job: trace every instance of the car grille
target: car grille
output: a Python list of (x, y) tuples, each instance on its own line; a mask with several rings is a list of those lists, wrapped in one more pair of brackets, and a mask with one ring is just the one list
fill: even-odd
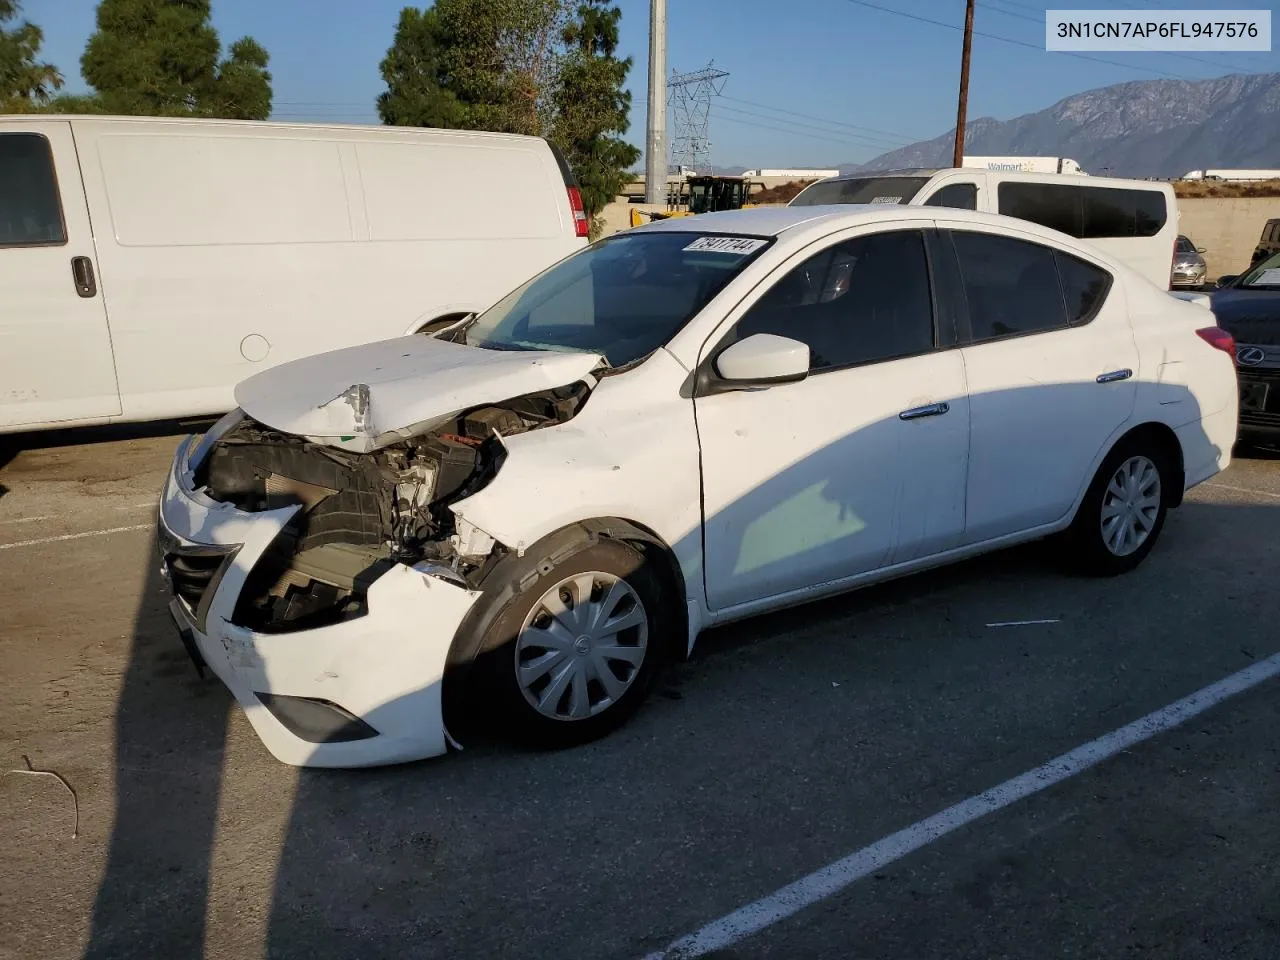
[(173, 591), (193, 612), (197, 610), (215, 576), (225, 559), (226, 554), (202, 555), (186, 555), (179, 553), (169, 553), (164, 557)]
[(176, 540), (160, 523), (157, 532), (158, 547), (163, 561), (163, 572), (172, 592), (189, 610), (199, 629), (203, 630), (209, 602), (216, 587), (239, 548), (235, 546), (187, 545)]
[(1280, 368), (1250, 368), (1246, 366), (1237, 366), (1237, 372), (1240, 394), (1240, 421), (1243, 425), (1280, 428)]

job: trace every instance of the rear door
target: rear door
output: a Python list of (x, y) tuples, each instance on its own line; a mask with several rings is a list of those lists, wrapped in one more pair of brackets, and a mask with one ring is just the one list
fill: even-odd
[(70, 122), (34, 120), (0, 126), (0, 428), (110, 417), (121, 413), (111, 341), (98, 274), (94, 244)]
[(962, 291), (955, 297), (970, 404), (970, 433), (965, 542), (975, 543), (1015, 534), (1059, 520), (1071, 509), (1099, 454), (1131, 416), (1135, 404), (1138, 355), (1123, 291), (1108, 271), (1082, 257), (1070, 255), (1014, 231), (938, 221), (955, 250)]

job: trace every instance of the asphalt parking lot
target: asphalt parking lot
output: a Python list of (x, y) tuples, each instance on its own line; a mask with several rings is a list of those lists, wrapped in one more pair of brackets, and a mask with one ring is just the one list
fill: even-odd
[[(537, 755), (476, 730), (459, 755), (397, 768), (358, 772), (297, 771), (272, 760), (216, 680), (199, 682), (167, 618), (153, 542), (154, 499), (180, 429), (43, 436), (0, 455), (0, 744), (0, 768), (56, 771), (75, 794), (53, 777), (10, 774), (0, 782), (0, 957), (469, 957), (642, 958), (807, 874), (1280, 652), (1280, 596), (1275, 577), (1280, 531), (1280, 455), (1254, 451), (1187, 498), (1144, 567), (1124, 578), (1098, 582), (1065, 577), (1042, 546), (1021, 549), (706, 634), (692, 662), (679, 666), (632, 722), (609, 739), (575, 750)], [(757, 933), (704, 954), (721, 958), (1274, 957), (1280, 954), (1280, 679), (1266, 680), (1073, 776), (946, 834)]]

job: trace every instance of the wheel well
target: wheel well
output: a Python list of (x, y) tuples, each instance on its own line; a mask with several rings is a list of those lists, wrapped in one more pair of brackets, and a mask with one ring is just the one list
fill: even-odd
[(470, 315), (469, 311), (449, 314), (434, 318), (420, 325), (414, 332), (414, 334), (420, 334), (429, 335), (447, 327)]
[(642, 525), (620, 518), (608, 517), (579, 521), (545, 536), (523, 551), (523, 558), (512, 551), (496, 562), (477, 587), (489, 591), (489, 597), (476, 603), (460, 625), (449, 653), (444, 680), (446, 697), (460, 686), (456, 681), (464, 679), (478, 656), (483, 652), (480, 648), (484, 633), (491, 618), (515, 592), (535, 574), (533, 567), (526, 570), (530, 554), (546, 557), (549, 562), (576, 551), (580, 546), (604, 538), (616, 540), (638, 549), (658, 574), (677, 601), (674, 617), (677, 625), (671, 640), (671, 655), (682, 659), (687, 649), (688, 615), (684, 577), (673, 552), (661, 537)]
[(1167, 424), (1156, 422), (1148, 422), (1133, 428), (1118, 440), (1113, 449), (1121, 444), (1136, 441), (1143, 441), (1152, 443), (1165, 455), (1174, 472), (1174, 482), (1170, 487), (1166, 487), (1166, 502), (1168, 507), (1173, 508), (1181, 505), (1185, 486), (1185, 469), (1181, 444), (1173, 430)]

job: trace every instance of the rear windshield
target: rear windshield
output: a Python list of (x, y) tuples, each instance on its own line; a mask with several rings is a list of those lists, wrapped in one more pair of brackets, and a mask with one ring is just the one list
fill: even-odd
[(923, 188), (930, 178), (924, 177), (895, 176), (859, 178), (820, 181), (803, 190), (789, 205), (794, 206), (841, 204), (869, 204), (873, 203), (906, 204)]
[(1237, 281), (1236, 286), (1247, 288), (1280, 288), (1280, 252), (1267, 258), (1252, 268)]
[(494, 350), (548, 350), (602, 354), (612, 368), (636, 362), (661, 347), (773, 241), (767, 238), (686, 232), (642, 231), (618, 233), (566, 258), (512, 292), (461, 330), (461, 340), (469, 345)]

